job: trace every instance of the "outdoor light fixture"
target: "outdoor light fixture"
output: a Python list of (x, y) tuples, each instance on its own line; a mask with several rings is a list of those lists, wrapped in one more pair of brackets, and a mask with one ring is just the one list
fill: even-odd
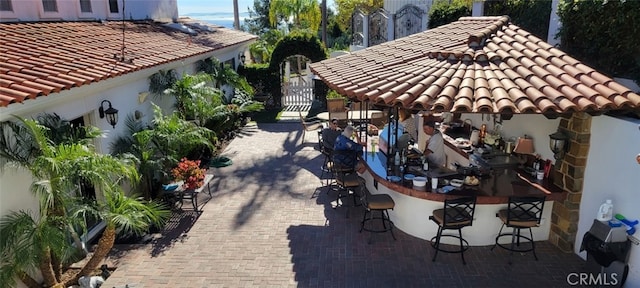
[[(107, 100), (103, 100), (101, 103), (99, 110), (99, 117), (101, 118), (105, 118), (105, 115), (109, 124), (114, 128), (117, 123), (118, 119), (118, 110), (112, 107), (112, 106), (111, 102)], [(108, 103), (108, 107), (106, 110), (102, 107), (106, 101)]]
[(568, 137), (565, 133), (558, 131), (554, 133), (549, 135), (550, 139), (549, 145), (551, 150), (554, 154), (554, 159), (559, 159), (563, 156), (564, 152), (568, 151), (568, 142), (569, 138)]
[(240, 57), (240, 59), (243, 66), (245, 64), (246, 56), (245, 57), (244, 52)]

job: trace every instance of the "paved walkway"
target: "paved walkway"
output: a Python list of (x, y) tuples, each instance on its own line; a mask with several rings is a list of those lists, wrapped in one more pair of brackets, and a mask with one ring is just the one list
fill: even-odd
[[(368, 234), (358, 232), (363, 210), (354, 208), (346, 219), (345, 210), (333, 210), (330, 203), (335, 194), (325, 193), (326, 189), (318, 178), (323, 158), (315, 148), (317, 141), (315, 133), (307, 133), (305, 145), (300, 144), (301, 131), (299, 123), (247, 125), (222, 154), (231, 158), (235, 164), (228, 167), (212, 169), (215, 174), (212, 199), (204, 195), (201, 214), (187, 210), (174, 216), (161, 237), (146, 245), (118, 246), (110, 260), (118, 266), (103, 287), (233, 287), (533, 287), (569, 287), (566, 279), (569, 274), (583, 270), (584, 262), (577, 255), (563, 253), (546, 242), (537, 243), (539, 261), (534, 261), (532, 254), (514, 255), (514, 265), (507, 265), (508, 252), (498, 249), (490, 252), (490, 247), (473, 247), (464, 254), (468, 265), (462, 265), (459, 254), (439, 254), (435, 263), (430, 260), (433, 252), (427, 241), (415, 238), (396, 230), (397, 242), (387, 233), (374, 236), (372, 245), (367, 244)], [(425, 211), (424, 215), (416, 215), (416, 220), (428, 225), (435, 225), (427, 219), (431, 211)]]

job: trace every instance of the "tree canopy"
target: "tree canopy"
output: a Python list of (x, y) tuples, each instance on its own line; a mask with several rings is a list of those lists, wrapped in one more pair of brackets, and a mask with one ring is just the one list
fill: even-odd
[(283, 20), (288, 23), (291, 18), (294, 28), (303, 29), (308, 29), (311, 31), (317, 32), (321, 21), (321, 13), (319, 5), (316, 0), (273, 0), (270, 2), (269, 13), (269, 20), (272, 27), (276, 27), (279, 22)]
[(340, 26), (343, 30), (350, 30), (352, 16), (356, 9), (356, 8), (360, 10), (365, 13), (371, 13), (383, 7), (383, 0), (334, 0), (337, 11), (337, 21)]

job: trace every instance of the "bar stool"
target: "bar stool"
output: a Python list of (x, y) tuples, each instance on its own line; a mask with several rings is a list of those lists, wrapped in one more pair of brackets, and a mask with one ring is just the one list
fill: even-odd
[[(345, 206), (341, 198), (352, 197), (353, 199), (353, 207), (358, 206), (356, 202), (357, 195), (355, 191), (360, 185), (359, 177), (355, 171), (355, 168), (351, 166), (344, 166), (335, 161), (335, 156), (344, 156), (346, 155), (356, 157), (356, 152), (352, 151), (334, 150), (333, 153), (334, 161), (332, 161), (333, 174), (335, 178), (335, 182), (337, 186), (337, 192), (336, 205), (334, 209), (338, 207)], [(348, 218), (349, 214), (349, 210), (347, 210), (346, 217)]]
[[(365, 231), (371, 232), (368, 243), (371, 244), (373, 233), (383, 233), (389, 231), (395, 242), (396, 238), (393, 232), (393, 223), (390, 219), (388, 212), (389, 209), (393, 210), (395, 206), (394, 200), (387, 194), (371, 194), (364, 183), (364, 179), (360, 178), (360, 196), (361, 202), (365, 210), (361, 224), (360, 232)], [(379, 219), (382, 225), (382, 229), (376, 229), (372, 227), (374, 223), (370, 221), (373, 221)], [(375, 217), (374, 212), (379, 212), (379, 216)]]
[[(321, 153), (325, 156), (324, 161), (322, 167), (322, 172), (320, 177), (321, 181), (324, 177), (325, 173), (329, 174), (329, 178), (325, 178), (325, 186), (329, 187), (334, 178), (333, 171), (334, 171), (333, 166), (333, 149), (326, 147), (324, 145), (320, 146), (322, 147)], [(330, 189), (328, 189), (327, 194), (328, 192)]]
[[(463, 264), (467, 264), (464, 258), (464, 253), (469, 247), (468, 241), (463, 238), (461, 233), (461, 229), (468, 226), (471, 226), (473, 222), (473, 217), (475, 210), (476, 200), (476, 196), (469, 196), (452, 199), (446, 199), (444, 205), (443, 209), (434, 210), (432, 215), (428, 218), (433, 221), (439, 226), (438, 229), (437, 235), (432, 238), (430, 242), (435, 251), (432, 261), (435, 262), (437, 255), (439, 251), (447, 253), (460, 253), (462, 258)], [(442, 237), (451, 237), (459, 239), (459, 248), (455, 250), (447, 250), (440, 246)], [(447, 235), (443, 234), (443, 230), (458, 230), (458, 235)]]
[[(515, 196), (510, 196), (507, 209), (500, 210), (496, 215), (503, 223), (497, 236), (496, 241), (491, 250), (498, 246), (507, 250), (511, 251), (508, 263), (512, 265), (512, 260), (513, 252), (527, 252), (532, 251), (536, 262), (538, 259), (535, 250), (535, 243), (533, 240), (532, 227), (538, 227), (540, 223), (544, 206), (545, 196), (538, 197), (532, 196), (519, 197)], [(511, 242), (508, 247), (504, 244), (498, 242), (500, 238), (506, 236), (511, 236)], [(520, 247), (521, 238), (531, 243), (531, 247)], [(528, 229), (530, 233), (530, 237), (525, 236), (520, 234), (522, 229)], [(502, 233), (502, 229), (506, 226), (514, 230), (510, 233)]]

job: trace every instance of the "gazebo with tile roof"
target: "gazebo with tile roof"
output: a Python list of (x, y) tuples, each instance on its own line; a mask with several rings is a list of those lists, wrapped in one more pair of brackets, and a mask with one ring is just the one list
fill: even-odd
[(510, 22), (507, 16), (495, 17), (464, 17), (455, 22), (346, 55), (311, 64), (311, 68), (331, 89), (358, 101), (370, 101), (376, 104), (437, 112), (478, 113), (488, 113), (508, 115), (519, 114), (543, 114), (551, 118), (574, 112), (600, 113), (616, 110), (637, 110), (640, 106), (640, 96), (634, 92)]
[(551, 119), (561, 117), (557, 129), (569, 135), (571, 148), (559, 162), (553, 174), (554, 184), (568, 192), (567, 199), (553, 205), (552, 224), (549, 241), (564, 251), (571, 252), (576, 238), (580, 204), (591, 131), (591, 116), (607, 113), (640, 115), (640, 95), (510, 22), (507, 16), (494, 17), (462, 17), (458, 21), (419, 33), (341, 56), (312, 64), (310, 69), (331, 88), (355, 101), (368, 101), (381, 106), (396, 107), (433, 112), (474, 113), (501, 114), (505, 120), (516, 114), (542, 114)]

